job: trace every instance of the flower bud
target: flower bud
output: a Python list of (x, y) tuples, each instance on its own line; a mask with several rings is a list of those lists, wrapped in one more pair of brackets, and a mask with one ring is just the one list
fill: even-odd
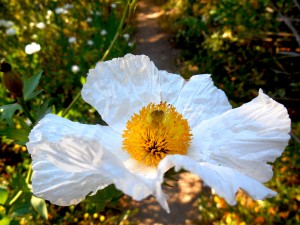
[(16, 73), (14, 73), (11, 69), (11, 65), (8, 63), (3, 62), (3, 63), (0, 64), (0, 71), (3, 72), (3, 79), (2, 77), (3, 84), (10, 93), (19, 97), (21, 97), (22, 96), (23, 82), (22, 78)]

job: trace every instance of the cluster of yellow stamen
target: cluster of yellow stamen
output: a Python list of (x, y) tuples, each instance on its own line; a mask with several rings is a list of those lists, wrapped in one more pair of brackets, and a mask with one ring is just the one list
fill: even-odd
[(191, 135), (190, 128), (186, 119), (184, 119), (180, 113), (176, 112), (175, 107), (162, 101), (160, 104), (154, 104), (152, 103), (142, 108), (138, 114), (134, 114), (131, 119), (127, 123), (126, 128), (123, 133), (123, 149), (127, 151), (133, 159), (148, 166), (157, 166), (161, 159), (162, 159), (168, 154), (180, 154), (184, 155), (187, 154), (191, 139)]

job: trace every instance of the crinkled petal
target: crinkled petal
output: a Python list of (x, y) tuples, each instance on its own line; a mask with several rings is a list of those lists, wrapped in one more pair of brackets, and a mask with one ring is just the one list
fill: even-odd
[(160, 93), (160, 97), (161, 101), (167, 102), (171, 104), (173, 104), (176, 100), (180, 92), (186, 83), (187, 83), (180, 75), (169, 73), (165, 71), (159, 71), (159, 77)]
[(40, 151), (36, 148), (31, 148), (32, 144), (33, 146), (38, 143), (51, 142), (55, 143), (60, 141), (64, 137), (79, 137), (92, 140), (96, 140), (102, 144), (106, 149), (110, 149), (116, 156), (123, 159), (127, 159), (128, 155), (123, 151), (121, 150), (122, 142), (122, 138), (120, 134), (116, 132), (108, 126), (93, 125), (83, 124), (76, 122), (74, 122), (53, 114), (47, 114), (34, 128), (31, 132), (29, 136), (30, 141), (27, 145), (29, 150), (29, 153), (33, 155), (35, 154), (35, 150)]
[(285, 107), (267, 96), (260, 89), (259, 96), (254, 99), (250, 102), (238, 108), (229, 111), (212, 119), (204, 121), (193, 130), (193, 138), (191, 146), (189, 150), (189, 156), (197, 160), (205, 160), (217, 165), (220, 165), (232, 168), (253, 178), (261, 182), (265, 182), (271, 179), (273, 174), (271, 165), (266, 163), (273, 162), (281, 154), (288, 143), (291, 123)]
[(192, 130), (196, 126), (202, 121), (207, 119), (212, 118), (225, 112), (231, 109), (231, 106), (226, 96), (223, 91), (214, 86), (213, 82), (209, 74), (204, 74), (202, 75), (196, 75), (191, 78), (184, 86), (180, 92), (178, 97), (174, 104), (178, 112), (182, 113), (183, 117), (187, 119)]
[(147, 105), (151, 102), (158, 103), (161, 101), (171, 101), (176, 98), (184, 83), (184, 79), (177, 75), (158, 70), (150, 59), (146, 56), (136, 56), (128, 54), (122, 58), (118, 58), (108, 61), (98, 63), (95, 69), (91, 69), (88, 74), (87, 81), (83, 88), (81, 93), (84, 100), (88, 103), (95, 107), (105, 121), (115, 130), (121, 133), (125, 128), (127, 121), (131, 118), (134, 113), (138, 113), (141, 108)]
[(217, 194), (225, 198), (226, 201), (231, 205), (237, 204), (235, 197), (238, 190), (241, 189), (247, 193), (251, 197), (256, 200), (264, 199), (275, 196), (277, 193), (269, 189), (259, 182), (254, 179), (247, 176), (233, 169), (227, 167), (215, 165), (205, 162), (197, 162), (187, 156), (179, 155), (168, 155), (159, 163), (158, 170), (158, 175), (160, 184), (163, 180), (163, 176), (166, 171), (170, 168), (174, 166), (176, 171), (178, 171), (183, 168), (184, 169), (198, 175), (205, 183), (215, 190)]
[(98, 63), (95, 68), (89, 71), (86, 84), (84, 85), (81, 93), (84, 100), (88, 103), (95, 107), (105, 121), (115, 130), (121, 132), (123, 131), (127, 122), (133, 114), (138, 112), (143, 106), (151, 102), (159, 102), (160, 100), (158, 80), (158, 70), (147, 56), (136, 56), (129, 54), (122, 58), (116, 58), (112, 60)]
[[(121, 160), (122, 157), (116, 157), (114, 149), (109, 149), (101, 144), (107, 141), (102, 139), (107, 138), (105, 132), (110, 128), (99, 126), (92, 126), (75, 123), (53, 115), (48, 115), (34, 127), (29, 137), (30, 141), (26, 144), (33, 160), (32, 164), (34, 173), (32, 181), (33, 191), (36, 196), (44, 198), (56, 204), (65, 205), (76, 204), (81, 201), (90, 193), (94, 193), (110, 184), (115, 184), (116, 188), (131, 196), (136, 200), (140, 200), (150, 195), (154, 195), (161, 204), (167, 211), (169, 210), (166, 201), (166, 197), (155, 181), (155, 178), (151, 179), (129, 171)], [(109, 143), (114, 140), (114, 136), (110, 136)], [(109, 147), (118, 146), (118, 144), (108, 144)], [(60, 133), (59, 129), (65, 130)]]
[(32, 187), (34, 195), (48, 200), (52, 203), (57, 205), (66, 206), (70, 205), (77, 204), (84, 200), (87, 195), (91, 193), (101, 189), (112, 183), (112, 180), (99, 174), (90, 174), (88, 170), (83, 172), (75, 172), (65, 171), (57, 167), (45, 157), (45, 159), (41, 156), (39, 159), (33, 160), (33, 166)]

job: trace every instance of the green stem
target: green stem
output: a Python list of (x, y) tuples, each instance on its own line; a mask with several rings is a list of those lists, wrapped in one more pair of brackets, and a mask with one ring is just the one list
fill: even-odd
[(9, 203), (9, 206), (13, 205), (19, 198), (23, 193), (22, 189), (21, 191), (20, 189), (18, 192), (14, 197)]
[[(129, 8), (131, 5), (132, 4), (127, 4), (125, 8), (120, 22), (115, 35), (109, 46), (102, 57), (100, 61), (100, 62), (105, 60), (109, 54), (110, 54), (111, 50), (115, 44), (115, 43), (119, 37), (123, 29), (122, 29), (125, 22), (125, 20), (127, 16)], [(72, 101), (69, 105), (64, 111), (62, 114), (62, 117), (65, 117), (76, 102), (79, 98), (81, 94), (80, 92), (79, 92)]]
[(32, 115), (31, 114), (29, 110), (23, 97), (20, 97), (19, 100), (19, 102), (22, 107), (24, 112), (29, 119), (33, 125), (34, 125), (36, 121)]
[[(13, 205), (21, 196), (23, 194), (23, 190), (19, 190), (12, 200), (9, 202), (9, 206)], [(32, 166), (31, 163), (27, 173), (26, 180), (25, 180), (27, 185), (29, 185), (29, 184), (31, 180), (33, 169), (32, 171)]]
[(65, 117), (76, 102), (79, 98), (81, 96), (81, 92), (78, 92), (74, 99), (72, 101), (67, 108), (67, 110), (66, 108), (62, 114), (62, 117)]

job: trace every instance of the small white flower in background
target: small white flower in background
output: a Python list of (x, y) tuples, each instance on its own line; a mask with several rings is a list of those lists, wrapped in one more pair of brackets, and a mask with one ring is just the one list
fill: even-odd
[(82, 124), (51, 114), (46, 115), (31, 131), (27, 147), (32, 159), (33, 176), (32, 181), (32, 189), (35, 196), (43, 198), (55, 204), (64, 206), (76, 204), (84, 200), (89, 193), (93, 194), (111, 184), (136, 200), (142, 200), (150, 195), (154, 195), (163, 208), (169, 212), (166, 194), (162, 190), (161, 185), (164, 181), (163, 176), (170, 168), (175, 167), (175, 171), (185, 170), (196, 174), (219, 195), (232, 205), (236, 203), (236, 192), (241, 189), (255, 200), (276, 196), (275, 192), (264, 186), (263, 183), (271, 179), (273, 174), (272, 167), (269, 163), (279, 157), (288, 143), (291, 124), (286, 108), (267, 96), (260, 90), (258, 96), (250, 102), (233, 109), (223, 91), (214, 86), (211, 76), (207, 74), (193, 76), (187, 81), (178, 75), (158, 70), (147, 56), (136, 56), (129, 54), (124, 57), (98, 63), (94, 69), (90, 69), (81, 93), (83, 99), (97, 110), (108, 126)]
[(16, 35), (17, 31), (15, 28), (11, 27), (7, 29), (6, 28), (6, 33), (5, 31), (6, 35), (11, 36)]
[(65, 4), (63, 8), (67, 10), (70, 9), (74, 8), (75, 7), (71, 4), (67, 3), (68, 4)]
[(43, 29), (47, 26), (44, 24), (46, 23), (40, 22), (36, 24), (36, 27), (39, 29)]
[(30, 27), (34, 27), (36, 24), (34, 22), (30, 22), (29, 25)]
[(91, 40), (88, 40), (87, 43), (89, 46), (93, 46), (94, 44), (95, 43)]
[(128, 46), (131, 47), (135, 46), (134, 45), (134, 43), (132, 42), (128, 42)]
[(94, 14), (93, 10), (90, 10), (89, 12), (92, 16)]
[(30, 44), (26, 45), (25, 49), (25, 53), (29, 55), (32, 54), (36, 53), (36, 52), (40, 51), (41, 47), (40, 45), (34, 42), (33, 42)]
[(99, 11), (97, 11), (94, 13), (98, 16), (102, 15), (103, 14)]
[(72, 36), (73, 37), (69, 37), (68, 42), (71, 44), (76, 42), (76, 37)]
[(68, 12), (68, 10), (64, 8), (60, 7), (59, 7), (55, 9), (55, 13), (58, 14), (67, 14)]
[(0, 22), (0, 26), (2, 27), (9, 28), (13, 26), (14, 26), (14, 22), (7, 20), (1, 19)]
[(79, 66), (75, 65), (74, 64), (71, 68), (71, 71), (74, 73), (76, 73), (80, 71), (80, 70)]
[(51, 10), (47, 10), (47, 14), (45, 18), (46, 18), (47, 21), (50, 20), (51, 17), (53, 13)]
[(123, 36), (126, 41), (128, 41), (130, 37), (131, 36), (127, 33), (126, 32)]
[(92, 18), (90, 17), (88, 17), (86, 21), (88, 22), (92, 22)]
[(114, 3), (112, 3), (111, 6), (111, 8), (116, 8), (116, 4)]
[(107, 31), (104, 29), (102, 30), (101, 30), (100, 34), (103, 36), (107, 35)]

